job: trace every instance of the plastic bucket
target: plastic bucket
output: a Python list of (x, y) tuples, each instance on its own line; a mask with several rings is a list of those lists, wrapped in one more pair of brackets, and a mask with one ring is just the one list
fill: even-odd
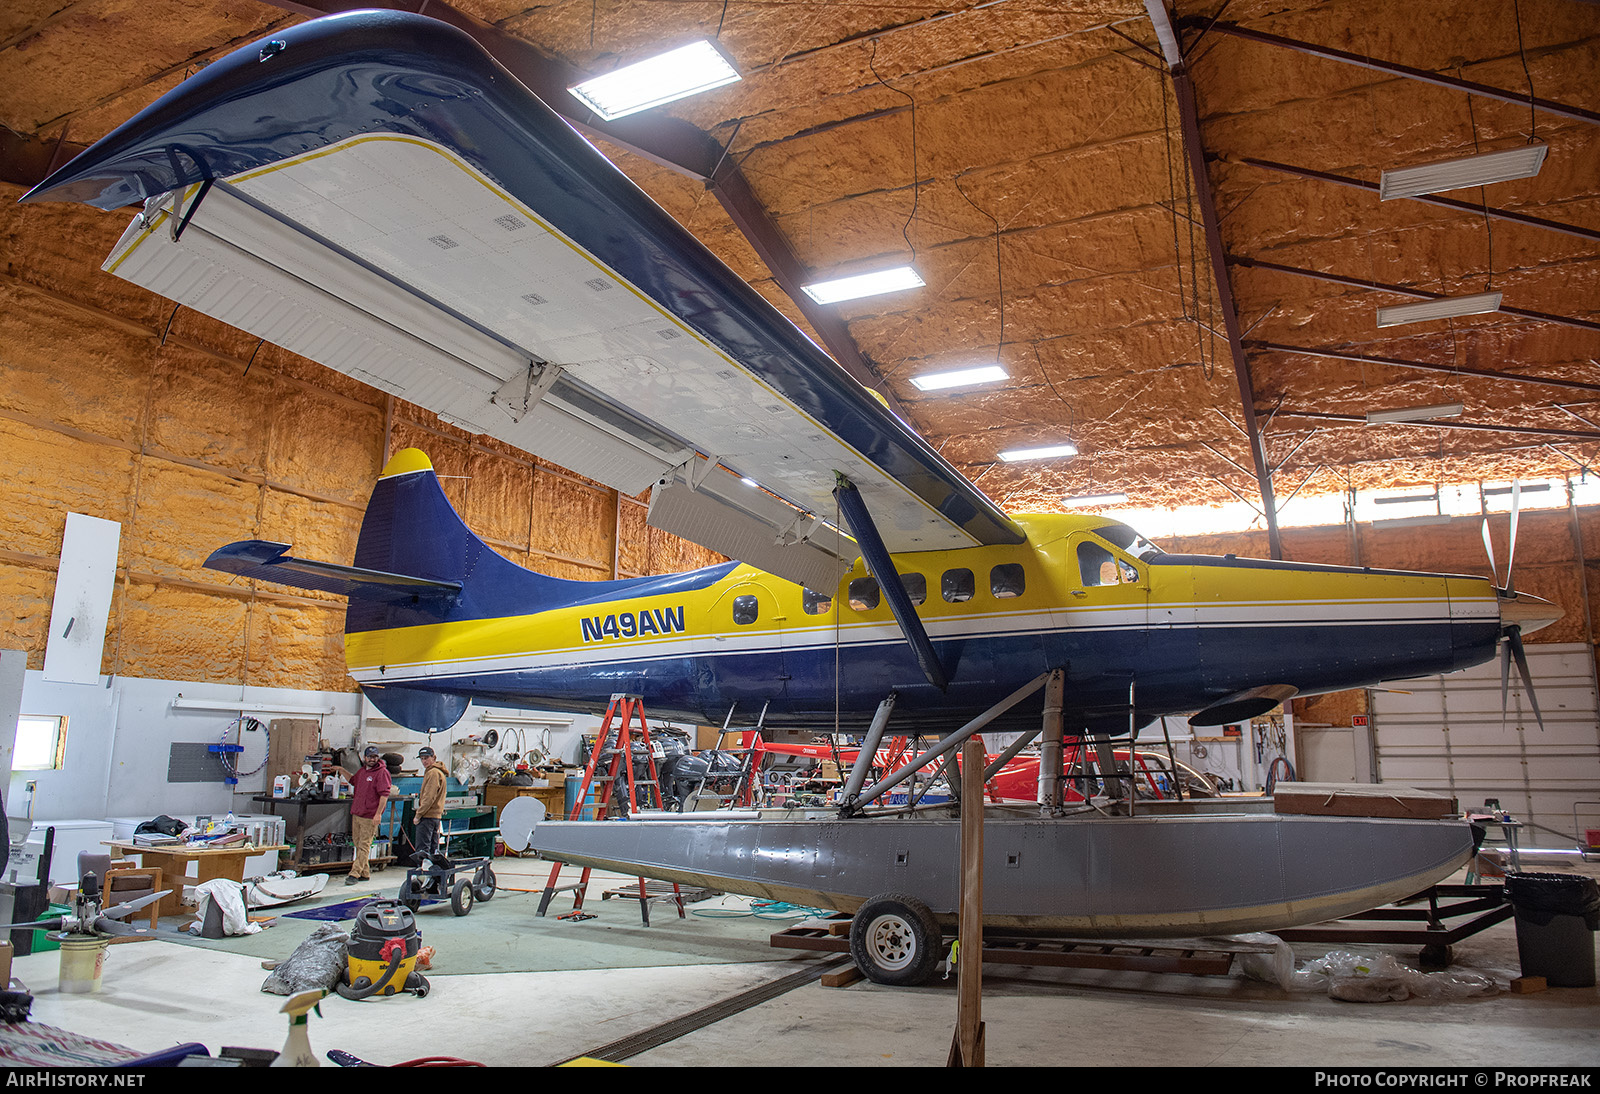
[(100, 991), (108, 941), (100, 938), (77, 936), (69, 936), (61, 940), (60, 951), (61, 955), (59, 989), (60, 993), (92, 993)]

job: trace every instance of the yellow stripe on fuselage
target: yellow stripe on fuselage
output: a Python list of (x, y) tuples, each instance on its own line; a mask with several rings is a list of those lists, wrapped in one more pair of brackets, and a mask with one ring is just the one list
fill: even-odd
[[(1080, 534), (1108, 523), (1100, 518), (1072, 515), (1017, 518), (1030, 532), (1030, 544), (897, 555), (898, 572), (923, 574), (929, 594), (918, 612), (933, 639), (1041, 632), (1065, 628), (1306, 625), (1449, 621), (1453, 608), (1443, 575), (1165, 565), (1152, 567), (1133, 560), (1140, 579), (1134, 583), (1084, 587), (1073, 556)], [(867, 575), (860, 561), (840, 582), (832, 608), (818, 615), (804, 612), (801, 587), (742, 564), (706, 588), (652, 596), (630, 596), (522, 615), (360, 632), (346, 635), (346, 655), (351, 674), (365, 682), (462, 673), (504, 671), (535, 658), (541, 666), (597, 661), (646, 660), (831, 644), (878, 643), (899, 640), (896, 625), (885, 601), (864, 612), (846, 605), (850, 584)], [(1498, 608), (1487, 579), (1451, 578), (1460, 582), (1455, 612), (1493, 617)], [(1022, 565), (1026, 590), (1017, 597), (996, 599), (988, 588), (993, 567)], [(948, 603), (940, 596), (941, 579), (951, 570), (971, 569), (976, 592), (968, 602)], [(757, 620), (741, 626), (733, 621), (734, 599), (754, 595), (759, 609)]]

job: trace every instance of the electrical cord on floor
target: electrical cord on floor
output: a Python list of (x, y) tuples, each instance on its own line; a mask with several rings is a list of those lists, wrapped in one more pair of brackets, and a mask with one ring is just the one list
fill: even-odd
[(709, 918), (741, 918), (752, 917), (766, 919), (789, 919), (825, 916), (831, 913), (824, 910), (778, 901), (761, 901), (753, 900), (749, 908), (725, 908), (691, 909), (694, 915)]

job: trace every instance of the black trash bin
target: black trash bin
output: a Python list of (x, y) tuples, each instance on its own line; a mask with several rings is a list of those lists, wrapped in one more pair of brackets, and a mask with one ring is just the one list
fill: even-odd
[(1600, 887), (1594, 879), (1579, 875), (1540, 873), (1507, 873), (1506, 890), (1514, 911), (1520, 965), (1524, 976), (1543, 976), (1551, 987), (1590, 987), (1596, 984), (1594, 933), (1600, 929)]

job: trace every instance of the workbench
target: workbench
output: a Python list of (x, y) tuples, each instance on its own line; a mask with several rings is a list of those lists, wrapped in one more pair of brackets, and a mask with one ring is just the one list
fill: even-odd
[[(353, 866), (353, 860), (309, 863), (304, 860), (304, 832), (307, 826), (307, 811), (314, 808), (338, 808), (345, 818), (343, 832), (350, 832), (348, 820), (351, 798), (330, 798), (278, 797), (262, 794), (251, 797), (253, 801), (266, 805), (271, 814), (284, 816), (288, 836), (294, 844), (295, 853), (288, 865), (301, 873), (330, 873)], [(386, 799), (380, 812), (379, 837), (386, 838), (385, 825), (393, 825), (392, 808), (407, 799), (392, 797)], [(394, 861), (399, 856), (392, 854), (369, 857), (369, 866), (380, 870)], [(278, 806), (295, 806), (298, 812), (292, 817), (279, 812)]]
[[(160, 868), (163, 872), (163, 887), (171, 887), (171, 891), (159, 903), (159, 916), (184, 915), (187, 906), (183, 902), (184, 885), (196, 885), (219, 878), (240, 882), (244, 881), (244, 862), (260, 853), (286, 850), (286, 845), (256, 846), (242, 843), (223, 847), (191, 846), (180, 844), (147, 846), (127, 841), (102, 841), (104, 846), (126, 855), (138, 855), (142, 866)], [(187, 872), (192, 863), (197, 873), (192, 876)]]

